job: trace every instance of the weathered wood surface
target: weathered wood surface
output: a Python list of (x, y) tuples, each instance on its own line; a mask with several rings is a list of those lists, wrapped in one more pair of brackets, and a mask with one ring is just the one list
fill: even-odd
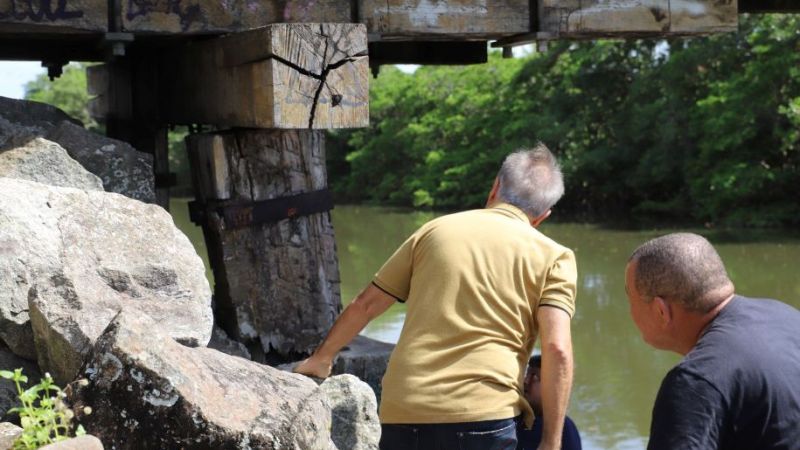
[(244, 1), (230, 0), (134, 0), (122, 2), (122, 26), (125, 31), (134, 32), (179, 33), (216, 33), (238, 31), (261, 27), (272, 23), (293, 22), (352, 22), (349, 0), (248, 0)]
[(48, 32), (73, 33), (77, 31), (90, 32), (103, 32), (108, 30), (108, 0), (0, 0), (0, 33)]
[(436, 35), (456, 37), (466, 39), (494, 38), (511, 34), (528, 32), (530, 27), (529, 0), (359, 0), (359, 21), (365, 23), (373, 41), (373, 36), (388, 39), (415, 36), (427, 36)]
[(364, 26), (359, 24), (276, 24), (262, 28), (188, 45), (166, 55), (162, 62), (162, 109), (168, 122), (179, 124), (202, 123), (240, 127), (293, 129), (362, 127), (368, 125), (368, 98), (369, 70), (367, 58), (367, 38)]
[(488, 39), (529, 31), (529, 0), (245, 0), (132, 0), (120, 1), (119, 13), (112, 14), (111, 20), (120, 27), (109, 26), (108, 0), (0, 0), (0, 31), (4, 23), (30, 26), (24, 31), (68, 31), (72, 30), (95, 31), (115, 30), (139, 34), (219, 34), (243, 31), (275, 23), (338, 23), (365, 22), (373, 39), (406, 39), (418, 36), (457, 40)]
[(540, 31), (561, 38), (584, 38), (610, 36), (641, 35), (661, 35), (702, 34), (737, 30), (738, 21), (736, 0), (539, 0), (539, 19)]
[[(217, 319), (231, 336), (256, 348), (255, 357), (259, 346), (265, 353), (276, 352), (285, 356), (309, 351), (319, 344), (341, 309), (338, 265), (330, 212), (281, 220), (275, 223), (259, 224), (244, 228), (226, 229), (222, 218), (212, 211), (203, 227), (216, 282)], [(238, 205), (323, 189), (327, 186), (323, 132), (306, 130), (237, 130), (228, 132), (191, 135), (187, 140), (198, 197), (203, 202), (211, 199), (224, 200), (220, 204)]]

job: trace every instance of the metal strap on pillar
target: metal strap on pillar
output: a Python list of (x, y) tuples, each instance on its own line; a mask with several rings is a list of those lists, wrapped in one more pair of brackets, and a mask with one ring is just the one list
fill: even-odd
[(206, 221), (209, 213), (216, 213), (223, 221), (224, 227), (228, 229), (239, 228), (261, 224), (277, 222), (281, 220), (311, 215), (326, 212), (332, 210), (334, 206), (331, 192), (328, 188), (320, 190), (245, 204), (231, 204), (227, 202), (217, 202), (211, 201), (205, 205), (195, 200), (189, 203), (191, 222), (202, 226)]

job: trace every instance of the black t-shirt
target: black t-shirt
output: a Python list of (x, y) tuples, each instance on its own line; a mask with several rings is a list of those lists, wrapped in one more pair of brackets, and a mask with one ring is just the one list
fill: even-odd
[(722, 310), (696, 345), (675, 368), (670, 371), (662, 382), (654, 407), (648, 450), (800, 450), (800, 310), (774, 300), (746, 298), (737, 295)]

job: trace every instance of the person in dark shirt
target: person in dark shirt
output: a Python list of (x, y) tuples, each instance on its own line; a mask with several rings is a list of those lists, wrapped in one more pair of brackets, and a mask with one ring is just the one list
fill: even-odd
[(736, 294), (720, 257), (708, 241), (700, 236), (688, 233), (677, 233), (656, 238), (644, 244), (633, 253), (626, 269), (626, 287), (631, 315), (645, 342), (656, 348), (677, 352), (685, 357), (664, 378), (653, 408), (648, 450), (800, 450), (800, 311), (776, 300), (747, 298)]
[[(542, 437), (543, 421), (540, 378), (541, 366), (541, 355), (534, 355), (529, 361), (524, 383), (525, 396), (532, 408), (535, 414), (535, 420), (532, 429), (528, 430), (521, 426), (517, 430), (518, 443), (517, 450), (537, 450)], [(581, 450), (581, 439), (577, 428), (572, 420), (567, 416), (564, 423), (562, 435), (562, 450)]]

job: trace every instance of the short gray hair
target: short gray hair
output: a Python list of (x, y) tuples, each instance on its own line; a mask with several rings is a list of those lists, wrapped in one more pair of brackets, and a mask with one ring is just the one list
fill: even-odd
[(636, 263), (634, 275), (636, 291), (649, 302), (656, 296), (681, 304), (689, 310), (705, 313), (711, 310), (734, 292), (734, 286), (727, 273), (721, 258), (709, 241), (701, 236), (691, 233), (673, 233), (650, 240), (635, 250), (628, 261)]
[(534, 148), (527, 150), (520, 150), (510, 154), (506, 157), (498, 174), (499, 186), (498, 195), (502, 200), (519, 208), (531, 217), (535, 218), (549, 210), (564, 195), (564, 187), (563, 178), (560, 167), (555, 157), (544, 144), (538, 143)]

